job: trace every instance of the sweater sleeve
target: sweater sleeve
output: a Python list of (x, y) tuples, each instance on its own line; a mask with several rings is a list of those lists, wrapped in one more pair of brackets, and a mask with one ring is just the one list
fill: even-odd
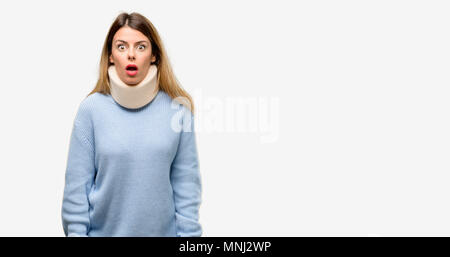
[(91, 124), (83, 104), (82, 104), (79, 109), (73, 124), (70, 140), (65, 177), (65, 183), (62, 210), (62, 219), (64, 234), (69, 237), (76, 236), (87, 237), (90, 226), (89, 208), (88, 195), (93, 184), (95, 171), (94, 157), (93, 136)]
[(199, 222), (199, 209), (201, 202), (202, 187), (198, 161), (198, 155), (195, 136), (194, 125), (194, 117), (188, 109), (183, 117), (183, 128), (180, 132), (180, 140), (176, 155), (171, 166), (171, 171), (170, 178), (174, 194), (176, 225), (176, 237), (200, 237), (202, 234), (202, 227)]

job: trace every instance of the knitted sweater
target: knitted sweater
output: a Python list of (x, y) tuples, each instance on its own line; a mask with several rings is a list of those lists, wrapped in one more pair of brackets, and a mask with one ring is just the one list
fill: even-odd
[(198, 220), (202, 189), (196, 144), (193, 115), (185, 106), (173, 101), (166, 92), (159, 90), (153, 100), (144, 106), (136, 109), (128, 109), (118, 104), (111, 96), (98, 93), (91, 94), (80, 103), (73, 125), (68, 154), (61, 216), (65, 236), (201, 236), (202, 228)]

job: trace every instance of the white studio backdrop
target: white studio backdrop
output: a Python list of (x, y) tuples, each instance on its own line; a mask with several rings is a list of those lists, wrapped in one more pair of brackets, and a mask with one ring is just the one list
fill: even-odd
[(206, 236), (404, 236), (450, 235), (449, 179), (450, 165), (450, 32), (450, 2), (444, 1), (204, 1), (5, 1), (0, 4), (1, 47), (0, 80), (2, 95), (0, 103), (1, 126), (0, 199), (0, 236), (63, 236), (61, 213), (65, 170), (72, 124), (79, 104), (95, 85), (102, 46), (110, 25), (120, 12), (139, 12), (151, 20), (161, 35), (176, 75), (185, 89), (193, 95), (200, 121), (196, 125), (203, 190), (200, 220)]

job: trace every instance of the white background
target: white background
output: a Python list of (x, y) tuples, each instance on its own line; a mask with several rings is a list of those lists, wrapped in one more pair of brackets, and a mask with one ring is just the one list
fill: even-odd
[[(149, 18), (160, 33), (177, 77), (188, 92), (202, 91), (203, 98), (214, 97), (224, 101), (228, 97), (274, 97), (279, 99), (278, 139), (271, 143), (261, 143), (259, 132), (240, 133), (199, 131), (197, 135), (203, 190), (200, 220), (204, 230), (203, 236), (302, 236), (450, 235), (449, 179), (450, 165), (450, 87), (450, 3), (443, 1), (248, 1), (46, 1), (2, 1), (0, 8), (1, 93), (0, 230), (0, 236), (63, 236), (61, 213), (65, 169), (72, 123), (79, 104), (95, 85), (102, 46), (111, 23), (121, 11), (137, 11)], [(195, 102), (199, 112), (207, 112), (200, 102)]]

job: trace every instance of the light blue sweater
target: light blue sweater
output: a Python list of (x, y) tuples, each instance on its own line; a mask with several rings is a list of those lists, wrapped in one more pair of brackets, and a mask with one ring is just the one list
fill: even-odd
[(137, 109), (127, 109), (118, 104), (111, 96), (98, 93), (91, 94), (80, 103), (73, 125), (71, 136), (66, 169), (64, 194), (61, 213), (64, 232), (66, 236), (168, 236), (201, 236), (202, 228), (199, 222), (199, 211), (202, 189), (195, 135), (193, 115), (186, 107), (172, 100), (166, 92), (160, 90), (150, 103)]

